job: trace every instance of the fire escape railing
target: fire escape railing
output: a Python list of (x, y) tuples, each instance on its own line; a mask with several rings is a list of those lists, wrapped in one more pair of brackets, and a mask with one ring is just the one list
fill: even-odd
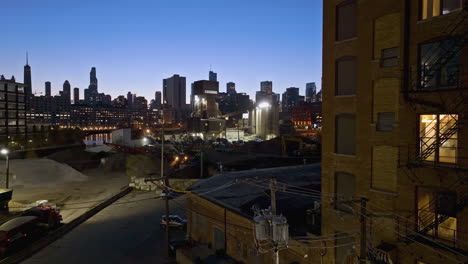
[[(408, 85), (405, 92), (437, 91), (445, 107), (438, 112), (445, 115), (441, 120), (438, 116), (427, 124), (428, 130), (423, 129), (419, 131), (419, 147), (412, 150), (408, 145), (407, 158), (400, 148), (399, 166), (414, 184), (422, 184), (422, 180), (411, 168), (425, 165), (431, 156), (445, 143), (457, 133), (465, 118), (464, 108), (466, 104), (463, 92), (459, 92), (461, 96), (449, 102), (444, 102), (444, 96), (439, 93), (448, 87), (454, 88), (460, 91), (467, 87), (462, 87), (462, 66), (452, 60), (459, 55), (467, 44), (468, 30), (468, 21), (467, 10), (464, 9), (440, 35), (452, 38), (449, 46), (440, 41), (426, 52), (429, 56), (419, 63), (416, 73), (407, 70), (409, 74)], [(414, 238), (428, 235), (451, 217), (431, 210), (437, 206), (437, 199), (434, 199), (417, 210), (417, 235), (407, 235)], [(450, 192), (461, 193), (455, 207), (455, 214), (464, 209), (467, 205), (465, 185), (457, 181), (449, 188)], [(456, 230), (452, 236), (456, 241)], [(445, 68), (447, 75), (441, 74)], [(422, 100), (412, 100), (417, 103)], [(442, 75), (445, 79), (441, 83)], [(413, 229), (410, 224), (409, 230)], [(430, 105), (425, 101), (426, 105)]]

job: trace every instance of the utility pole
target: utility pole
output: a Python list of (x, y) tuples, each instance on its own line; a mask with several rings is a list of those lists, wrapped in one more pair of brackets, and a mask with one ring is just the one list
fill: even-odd
[(273, 215), (276, 215), (276, 179), (272, 178), (270, 181), (270, 185), (271, 199), (271, 211)]
[(166, 216), (164, 220), (165, 220), (166, 225), (165, 225), (167, 249), (167, 253), (169, 257), (170, 254), (170, 236), (169, 217), (170, 213), (169, 212), (169, 189), (167, 188), (169, 185), (169, 181), (168, 176), (167, 174), (165, 178), (164, 176), (164, 167), (165, 169), (164, 163), (165, 159), (164, 158), (164, 129), (165, 123), (164, 118), (163, 116), (163, 121), (161, 133), (162, 134), (161, 139), (161, 178), (165, 180), (164, 181), (165, 187), (163, 191), (165, 191), (167, 195), (163, 196), (165, 199), (165, 206)]
[[(277, 209), (276, 206), (276, 179), (272, 178), (270, 181), (270, 187), (271, 205), (271, 212), (273, 216), (276, 216)], [(276, 243), (275, 242), (275, 247), (273, 255), (274, 262), (275, 264), (279, 264), (279, 250)]]
[(257, 250), (261, 253), (270, 253), (272, 248), (264, 249), (261, 242), (265, 242), (269, 241), (268, 245), (273, 244), (274, 248), (273, 259), (272, 263), (279, 264), (279, 250), (282, 248), (287, 248), (289, 235), (287, 220), (284, 216), (280, 215), (281, 216), (276, 215), (277, 211), (276, 199), (277, 183), (276, 179), (272, 178), (269, 184), (270, 189), (271, 205), (269, 209), (259, 210), (261, 209), (251, 208), (255, 211), (254, 222), (254, 229), (255, 237), (254, 239)]
[(203, 178), (203, 161), (204, 163), (203, 158), (203, 151), (201, 151), (200, 156), (200, 178)]
[(367, 260), (367, 234), (366, 230), (367, 220), (367, 207), (366, 209), (368, 199), (364, 197), (360, 199), (360, 208), (361, 206), (360, 221), (361, 225), (360, 230), (361, 235), (360, 248), (360, 264), (365, 264), (367, 263), (366, 258)]

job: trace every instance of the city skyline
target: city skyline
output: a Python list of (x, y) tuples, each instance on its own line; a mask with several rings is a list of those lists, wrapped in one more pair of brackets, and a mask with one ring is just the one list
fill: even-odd
[[(303, 95), (306, 82), (316, 82), (320, 88), (321, 70), (321, 41), (316, 41), (314, 36), (321, 35), (321, 3), (309, 3), (302, 1), (284, 4), (261, 1), (253, 4), (242, 1), (235, 4), (205, 1), (196, 6), (192, 3), (184, 2), (180, 11), (169, 20), (164, 20), (171, 14), (164, 14), (176, 8), (170, 3), (156, 3), (144, 2), (136, 7), (128, 7), (117, 4), (112, 7), (102, 3), (94, 3), (92, 10), (56, 1), (46, 3), (30, 3), (27, 7), (11, 2), (5, 4), (7, 17), (15, 13), (15, 23), (11, 23), (4, 33), (14, 37), (4, 45), (0, 72), (6, 76), (14, 75), (18, 81), (22, 81), (23, 67), (26, 62), (25, 54), (29, 51), (29, 64), (32, 68), (32, 80), (33, 92), (44, 92), (44, 83), (49, 80), (52, 84), (52, 95), (57, 94), (65, 80), (69, 80), (72, 88), (80, 87), (80, 98), (89, 84), (88, 76), (90, 67), (97, 67), (101, 93), (111, 94), (113, 98), (131, 91), (147, 98), (153, 98), (155, 91), (162, 90), (161, 80), (175, 74), (186, 76), (188, 85), (198, 80), (207, 80), (210, 68), (217, 73), (220, 86), (225, 86), (227, 82), (236, 82), (236, 91), (246, 93), (253, 97), (263, 80), (273, 80), (274, 91), (280, 93), (288, 87), (300, 87)], [(205, 17), (210, 17), (218, 21), (220, 25), (212, 26)], [(176, 43), (164, 44), (166, 37), (172, 37)], [(113, 15), (99, 17), (107, 8)], [(209, 41), (200, 46), (199, 40), (209, 37)], [(235, 15), (236, 19), (225, 15), (228, 10)], [(70, 12), (57, 12), (56, 8), (65, 8)], [(157, 10), (158, 15), (149, 16), (148, 12)], [(21, 40), (26, 34), (29, 38), (28, 43)], [(189, 92), (185, 100), (189, 103)], [(86, 21), (79, 18), (87, 16)], [(261, 16), (263, 22), (257, 23)], [(293, 45), (294, 49), (284, 47)]]

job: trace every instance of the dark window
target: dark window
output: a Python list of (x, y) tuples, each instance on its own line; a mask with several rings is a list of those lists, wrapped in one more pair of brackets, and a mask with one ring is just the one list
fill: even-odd
[(357, 8), (356, 1), (347, 1), (337, 6), (336, 11), (336, 41), (340, 41), (356, 37), (357, 27)]
[(342, 57), (336, 61), (336, 92), (335, 90), (336, 95), (356, 95), (357, 77), (357, 72), (356, 57)]
[(353, 198), (354, 200), (356, 184), (355, 180), (355, 176), (349, 173), (343, 172), (335, 172), (335, 181), (336, 181), (335, 185), (336, 199), (335, 208), (341, 211), (348, 212), (352, 212)]
[(16, 111), (9, 111), (8, 114), (8, 118), (16, 118), (17, 116), (17, 115)]
[(462, 6), (462, 0), (442, 0), (442, 11), (441, 9), (442, 14), (447, 14), (456, 10), (460, 9)]
[(335, 239), (335, 245), (340, 245), (335, 248), (335, 259), (334, 263), (351, 263), (354, 261), (348, 259), (348, 257), (354, 258), (354, 255), (353, 250), (355, 241), (353, 237), (346, 234), (347, 233), (343, 233), (338, 235), (337, 235)]
[(393, 47), (395, 48), (382, 49), (381, 63), (381, 67), (391, 67), (398, 66), (399, 54), (399, 48), (397, 47)]
[(378, 113), (377, 127), (377, 131), (386, 132), (391, 132), (393, 129), (393, 127), (395, 119), (395, 113), (393, 112), (380, 112), (382, 113)]
[(336, 116), (336, 121), (335, 132), (336, 136), (335, 141), (335, 152), (338, 154), (355, 155), (355, 151), (356, 147), (355, 138), (356, 131), (355, 116), (351, 114), (342, 114)]
[(460, 77), (460, 57), (462, 44), (464, 40), (461, 38), (453, 38), (442, 41), (427, 43), (420, 45), (419, 64), (420, 69), (418, 78), (420, 82), (418, 86), (419, 89), (434, 89), (440, 87), (454, 86), (458, 85)]

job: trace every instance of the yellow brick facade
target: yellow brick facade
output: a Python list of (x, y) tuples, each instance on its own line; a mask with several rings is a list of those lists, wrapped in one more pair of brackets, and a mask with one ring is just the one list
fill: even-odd
[[(349, 1), (341, 0), (324, 0), (323, 61), (323, 82), (322, 191), (325, 198), (322, 205), (322, 231), (323, 235), (360, 229), (359, 214), (359, 206), (354, 206), (356, 211), (350, 214), (336, 211), (332, 196), (336, 189), (335, 172), (345, 172), (354, 175), (356, 179), (355, 198), (365, 197), (369, 200), (368, 205), (374, 215), (367, 220), (373, 223), (367, 228), (370, 232), (369, 241), (374, 247), (384, 242), (397, 246), (397, 263), (414, 264), (419, 260), (425, 263), (455, 263), (464, 259), (448, 249), (435, 248), (421, 243), (404, 243), (397, 233), (404, 234), (403, 221), (395, 221), (396, 216), (408, 218), (405, 224), (409, 230), (416, 230), (417, 190), (426, 189), (456, 191), (459, 199), (466, 198), (466, 180), (461, 182), (457, 188), (452, 185), (460, 179), (467, 179), (468, 157), (468, 126), (462, 126), (458, 131), (457, 164), (450, 166), (442, 165), (410, 168), (399, 165), (415, 159), (419, 142), (418, 135), (420, 114), (451, 113), (451, 107), (462, 98), (468, 97), (467, 91), (454, 90), (413, 94), (408, 99), (403, 92), (404, 82), (405, 27), (406, 11), (409, 12), (408, 66), (412, 72), (417, 68), (419, 44), (439, 38), (444, 30), (460, 16), (461, 10), (448, 14), (421, 21), (419, 17), (420, 11), (420, 1), (409, 1), (409, 10), (405, 0), (357, 0), (357, 37), (342, 41), (336, 41), (337, 6)], [(353, 114), (356, 118), (356, 155), (335, 154), (335, 116), (343, 113)], [(345, 56), (357, 56), (357, 89), (355, 95), (345, 96), (335, 96), (336, 60)], [(465, 252), (468, 250), (468, 209), (457, 212), (456, 241), (437, 239), (438, 242)], [(390, 132), (380, 132), (376, 130), (377, 116), (378, 112), (395, 112), (394, 129)], [(380, 65), (382, 49), (399, 47), (398, 66), (385, 68)], [(465, 65), (462, 69), (462, 87), (466, 88), (468, 83), (466, 75), (468, 52), (466, 45), (461, 56)], [(327, 250), (324, 263), (337, 263), (335, 257), (338, 251), (332, 248)], [(444, 110), (416, 103), (415, 100), (442, 103)], [(354, 251), (357, 257), (360, 252), (360, 234), (354, 236), (356, 243)], [(466, 104), (462, 111), (468, 112)]]

